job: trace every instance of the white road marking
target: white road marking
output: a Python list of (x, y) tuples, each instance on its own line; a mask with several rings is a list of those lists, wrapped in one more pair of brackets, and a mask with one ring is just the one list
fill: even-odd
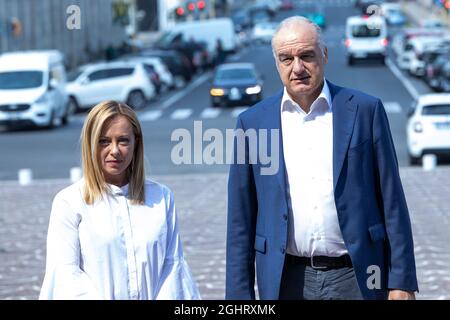
[(211, 72), (207, 72), (198, 78), (193, 82), (180, 91), (176, 93), (161, 104), (159, 108), (163, 110), (168, 108), (193, 90), (204, 82), (211, 76)]
[(170, 118), (174, 120), (180, 120), (187, 119), (192, 113), (193, 112), (192, 109), (177, 109), (171, 114)]
[(221, 111), (220, 109), (216, 108), (207, 108), (203, 110), (200, 116), (202, 118), (217, 118)]
[(387, 113), (401, 113), (402, 111), (402, 109), (399, 103), (395, 102), (386, 102), (384, 103), (383, 104), (385, 109)]
[(234, 109), (231, 113), (232, 117), (236, 118), (236, 117), (240, 116), (238, 115), (248, 109), (248, 107), (236, 107), (238, 108), (234, 108)]
[(416, 89), (411, 83), (402, 73), (394, 63), (388, 58), (386, 58), (385, 63), (386, 61), (386, 64), (394, 75), (400, 80), (412, 97), (416, 100), (418, 99), (419, 95), (418, 91)]
[(139, 117), (140, 121), (152, 121), (156, 120), (162, 116), (162, 110), (152, 110), (141, 114)]

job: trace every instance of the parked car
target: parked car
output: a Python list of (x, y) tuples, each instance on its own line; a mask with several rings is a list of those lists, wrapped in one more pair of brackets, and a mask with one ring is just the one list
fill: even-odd
[(188, 58), (184, 55), (177, 51), (173, 50), (167, 50), (147, 49), (133, 55), (139, 57), (156, 57), (161, 59), (165, 63), (169, 70), (172, 74), (174, 78), (175, 88), (180, 88), (185, 86), (192, 79), (193, 73), (193, 68)]
[(217, 44), (218, 40), (221, 41), (224, 52), (229, 53), (233, 53), (237, 51), (237, 39), (235, 31), (235, 27), (232, 18), (223, 17), (204, 20), (199, 20), (177, 23), (164, 33), (155, 45), (162, 48), (172, 48), (180, 44), (184, 44), (184, 49), (191, 41), (204, 43), (204, 48), (206, 49), (211, 60), (215, 59)]
[(155, 97), (156, 90), (147, 72), (143, 63), (135, 62), (117, 61), (115, 62), (99, 63), (82, 66), (71, 74), (70, 81), (67, 85), (66, 89), (69, 95), (71, 104), (78, 109), (82, 109), (89, 108), (105, 100), (115, 100), (127, 103), (131, 107), (137, 109), (141, 109), (145, 107), (148, 101)]
[(420, 21), (419, 26), (425, 28), (438, 28), (447, 29), (448, 27), (447, 25), (440, 20), (438, 19), (431, 18), (429, 19), (424, 19)]
[(54, 50), (46, 51), (28, 51), (5, 53), (0, 56), (0, 124), (8, 126), (27, 126), (31, 125), (50, 128), (59, 123), (66, 124), (73, 112), (68, 103), (68, 97), (65, 89), (66, 81), (66, 73), (62, 53)]
[(435, 91), (445, 91), (445, 87), (449, 80), (445, 81), (446, 76), (446, 72), (444, 72), (448, 70), (448, 63), (450, 60), (450, 50), (438, 54), (433, 61), (429, 62), (426, 67), (426, 73), (424, 79), (427, 84)]
[(320, 27), (321, 29), (325, 29), (326, 27), (326, 22), (325, 11), (323, 5), (316, 3), (313, 11), (304, 13), (302, 15), (310, 20)]
[(258, 23), (253, 27), (252, 34), (252, 41), (258, 43), (270, 43), (278, 25), (278, 23), (274, 22), (260, 22), (262, 23)]
[(166, 91), (168, 89), (172, 89), (175, 87), (173, 75), (172, 74), (162, 60), (158, 57), (140, 57), (133, 55), (127, 55), (120, 57), (120, 61), (130, 61), (141, 62), (153, 66), (159, 77), (162, 85), (162, 91)]
[(407, 49), (409, 45), (409, 40), (418, 37), (443, 37), (448, 35), (448, 31), (441, 28), (405, 28), (397, 33), (393, 38), (392, 44), (391, 46), (394, 51), (398, 57), (404, 53), (405, 49)]
[(262, 78), (258, 74), (253, 63), (227, 63), (219, 66), (215, 73), (210, 91), (211, 102), (213, 107), (236, 105), (251, 105), (260, 101), (263, 96), (263, 85)]
[(422, 156), (426, 154), (434, 154), (438, 156), (443, 155), (450, 155), (450, 94), (426, 94), (419, 97), (412, 107), (409, 113), (409, 118), (407, 124), (407, 145), (410, 163), (415, 164), (419, 163)]
[(385, 18), (388, 24), (388, 25), (401, 26), (405, 24), (407, 20), (405, 15), (402, 10), (401, 7), (400, 3), (382, 3), (381, 6), (381, 13)]
[(416, 37), (409, 40), (406, 45), (404, 51), (401, 55), (397, 57), (397, 62), (400, 68), (408, 71), (411, 75), (418, 76), (425, 76), (425, 62), (423, 59), (424, 56), (429, 54), (433, 52), (437, 52), (444, 49), (450, 45), (450, 39), (445, 37)]

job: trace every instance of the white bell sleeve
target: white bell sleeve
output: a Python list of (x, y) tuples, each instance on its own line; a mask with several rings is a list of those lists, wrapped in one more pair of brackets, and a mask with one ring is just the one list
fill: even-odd
[(188, 265), (184, 258), (181, 240), (179, 233), (179, 229), (177, 215), (172, 193), (169, 190), (166, 199), (167, 207), (167, 247), (166, 254), (163, 265), (156, 297), (157, 300), (197, 300), (201, 299), (199, 292)]
[(81, 215), (73, 210), (67, 201), (59, 193), (54, 199), (51, 212), (47, 238), (47, 247), (46, 270), (44, 279), (40, 294), (39, 299), (43, 300), (52, 299), (64, 300), (81, 299), (99, 299), (100, 297), (93, 283), (80, 267), (80, 243), (78, 234), (78, 227), (81, 221)]

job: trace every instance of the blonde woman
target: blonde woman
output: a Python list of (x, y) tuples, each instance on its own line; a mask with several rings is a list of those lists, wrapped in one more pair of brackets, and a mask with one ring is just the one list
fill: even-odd
[(199, 292), (183, 255), (175, 206), (172, 192), (166, 187), (153, 181), (145, 180), (143, 138), (141, 128), (135, 112), (127, 105), (113, 101), (106, 101), (95, 106), (87, 116), (81, 135), (83, 179), (59, 192), (54, 199), (48, 228), (46, 271), (39, 299), (200, 299)]

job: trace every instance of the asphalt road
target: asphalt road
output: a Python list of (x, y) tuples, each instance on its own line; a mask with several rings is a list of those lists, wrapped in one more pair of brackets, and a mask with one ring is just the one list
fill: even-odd
[[(172, 162), (171, 153), (178, 140), (171, 142), (171, 134), (178, 129), (187, 129), (193, 137), (194, 121), (201, 121), (203, 132), (210, 127), (223, 131), (234, 128), (237, 114), (245, 108), (210, 109), (209, 90), (212, 72), (197, 75), (187, 88), (180, 91), (167, 93), (157, 101), (152, 102), (143, 110), (139, 112), (145, 136), (145, 152), (147, 160), (147, 173), (152, 174), (177, 174), (207, 172), (223, 173), (228, 170), (227, 165), (177, 165)], [(343, 44), (345, 18), (358, 12), (346, 1), (330, 1), (325, 5), (325, 13), (328, 23), (324, 36), (329, 52), (329, 62), (326, 68), (326, 77), (336, 84), (355, 88), (380, 97), (385, 104), (388, 114), (400, 165), (408, 166), (405, 132), (406, 111), (413, 100), (411, 93), (393, 72), (389, 66), (381, 65), (377, 62), (361, 62), (351, 67), (346, 66), (345, 52)], [(76, 115), (73, 121), (68, 126), (49, 130), (0, 131), (0, 145), (2, 152), (0, 159), (0, 180), (16, 180), (19, 168), (32, 168), (34, 179), (69, 178), (70, 167), (79, 166), (80, 158), (79, 137), (85, 113)], [(281, 88), (281, 82), (278, 76), (271, 51), (270, 45), (253, 45), (243, 49), (228, 60), (232, 61), (253, 62), (265, 78), (263, 89), (265, 98), (271, 95)], [(292, 11), (280, 12), (276, 18), (278, 22), (289, 15), (314, 10), (312, 2), (306, 2), (303, 6)], [(409, 79), (417, 92), (422, 93), (428, 90), (417, 79)]]

